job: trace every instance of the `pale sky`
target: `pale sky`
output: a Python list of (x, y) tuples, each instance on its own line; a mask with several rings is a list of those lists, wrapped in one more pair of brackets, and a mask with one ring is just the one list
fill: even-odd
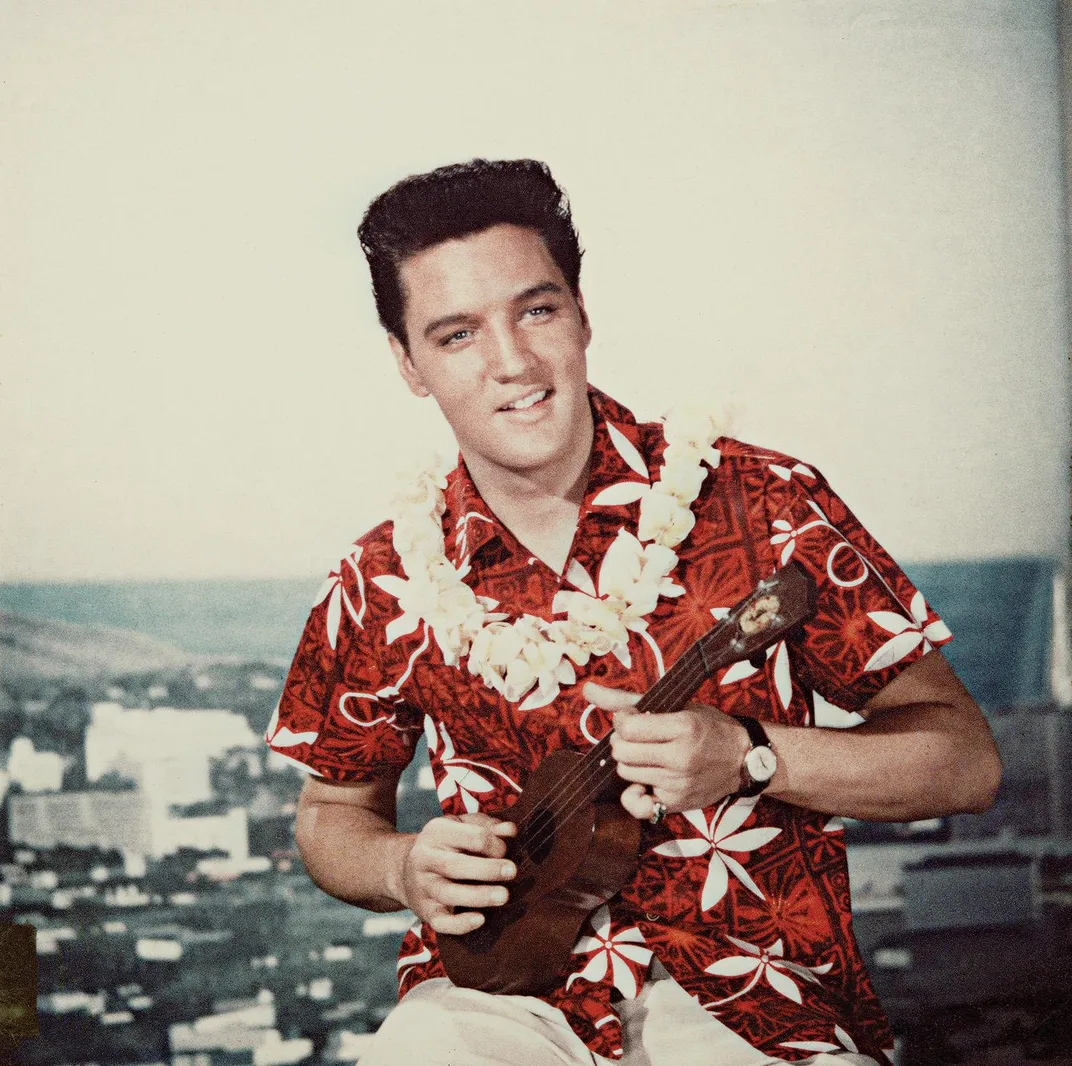
[(738, 408), (738, 435), (814, 462), (897, 558), (915, 560), (1062, 551), (1067, 538), (1068, 380), (1066, 357), (1064, 232), (1053, 5), (1042, 0), (596, 0), (397, 2), (6, 0), (0, 8), (0, 389), (0, 580), (319, 575), (354, 537), (384, 517), (394, 471), (449, 440), (431, 405), (405, 392), (376, 321), (355, 227), (369, 199), (402, 175), (472, 156), (545, 158), (569, 193), (586, 252), (581, 282), (595, 330), (590, 379), (647, 418), (696, 393)]

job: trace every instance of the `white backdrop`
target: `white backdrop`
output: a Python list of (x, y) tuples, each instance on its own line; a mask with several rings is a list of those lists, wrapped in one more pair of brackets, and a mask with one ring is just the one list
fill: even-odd
[(2, 579), (316, 575), (385, 510), (392, 469), (446, 439), (395, 377), (353, 230), (369, 198), (404, 174), (472, 156), (545, 158), (570, 194), (587, 253), (581, 281), (594, 325), (591, 379), (646, 417), (696, 390), (738, 407), (737, 433), (815, 462), (898, 558), (922, 560), (1065, 550), (1069, 404), (1055, 4), (1041, 0), (461, 0), (446, 2), (8, 0), (0, 9), (2, 395), (0, 417)]

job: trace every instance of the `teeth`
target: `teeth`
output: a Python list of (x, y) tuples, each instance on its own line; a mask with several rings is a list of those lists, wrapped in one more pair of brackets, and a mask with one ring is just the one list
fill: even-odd
[(524, 410), (534, 405), (545, 398), (548, 390), (541, 390), (513, 403), (507, 405), (505, 409), (510, 410)]

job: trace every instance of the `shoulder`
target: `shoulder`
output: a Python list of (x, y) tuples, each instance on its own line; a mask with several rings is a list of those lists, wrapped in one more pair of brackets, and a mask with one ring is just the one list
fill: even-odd
[(713, 476), (706, 479), (704, 487), (704, 501), (717, 516), (726, 505), (734, 508), (740, 520), (745, 521), (757, 536), (767, 537), (813, 519), (824, 519), (832, 513), (840, 514), (841, 509), (825, 478), (816, 466), (794, 455), (727, 436), (716, 439), (714, 447), (719, 452), (719, 462)]
[[(720, 464), (743, 473), (752, 472), (787, 483), (795, 475), (819, 480), (822, 476), (814, 465), (795, 456), (728, 436), (719, 436), (713, 444), (720, 454)], [(663, 421), (651, 421), (637, 424), (637, 430), (645, 452), (649, 456), (660, 456), (665, 445)]]
[(344, 658), (359, 645), (367, 651), (374, 646), (384, 655), (385, 628), (397, 614), (397, 599), (402, 578), (401, 563), (392, 543), (393, 522), (388, 521), (379, 524), (357, 538), (324, 579), (315, 598), (310, 623), (315, 630), (321, 630), (332, 652)]
[(792, 455), (732, 438), (723, 436), (716, 440), (715, 445), (721, 456), (720, 466), (773, 479), (777, 482), (790, 483), (795, 476), (806, 481), (819, 480), (822, 476), (815, 466)]
[[(735, 490), (757, 501), (764, 498), (769, 506), (776, 506), (791, 499), (803, 502), (816, 494), (825, 495), (830, 491), (825, 478), (815, 465), (790, 454), (724, 435), (716, 439), (713, 446), (718, 464), (716, 476), (705, 479), (702, 495), (711, 498), (735, 486)], [(653, 466), (652, 475), (656, 476), (657, 463), (661, 462), (665, 444), (662, 422), (644, 422), (637, 426), (643, 452)]]
[(818, 504), (823, 509), (833, 492), (818, 467), (793, 455), (728, 437), (720, 437), (715, 443), (720, 459), (717, 475), (712, 481), (711, 490), (716, 491), (715, 485), (733, 486), (747, 497), (772, 514), (786, 508), (810, 510)]
[(356, 553), (363, 562), (365, 567), (378, 566), (382, 569), (394, 569), (397, 564), (397, 556), (393, 547), (394, 521), (385, 520), (358, 537), (353, 543), (351, 553)]
[(363, 604), (367, 596), (373, 592), (375, 578), (384, 575), (392, 575), (399, 572), (399, 560), (392, 543), (393, 525), (392, 521), (384, 521), (355, 539), (342, 556), (332, 566), (319, 591), (316, 605), (323, 603), (329, 605), (332, 599), (358, 598)]
[(356, 538), (347, 548), (341, 558), (334, 562), (327, 580), (342, 578), (344, 584), (356, 574), (367, 573), (373, 574), (393, 570), (397, 564), (397, 556), (393, 547), (393, 522), (388, 520), (383, 522)]

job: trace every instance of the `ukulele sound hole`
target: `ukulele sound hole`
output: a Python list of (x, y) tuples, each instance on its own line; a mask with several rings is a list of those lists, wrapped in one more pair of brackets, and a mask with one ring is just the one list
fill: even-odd
[(519, 850), (533, 863), (542, 863), (553, 850), (555, 831), (555, 812), (547, 803), (541, 803), (534, 808), (531, 815), (522, 828), (518, 842)]

